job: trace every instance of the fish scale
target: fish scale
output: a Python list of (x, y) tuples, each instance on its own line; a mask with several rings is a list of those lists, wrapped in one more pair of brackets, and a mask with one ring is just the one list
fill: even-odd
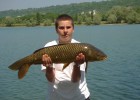
[[(81, 44), (80, 46), (75, 44), (76, 45), (72, 45), (70, 44), (66, 46), (64, 45), (60, 45), (59, 47), (57, 46), (54, 48), (53, 47), (51, 48), (52, 50), (46, 50), (46, 51), (46, 53), (50, 56), (53, 62), (61, 63), (60, 62), (60, 58), (62, 63), (63, 61), (64, 63), (69, 62), (73, 62), (71, 61), (75, 58), (76, 54), (77, 54), (84, 51), (84, 53), (86, 49), (82, 51), (79, 51), (81, 50), (77, 48), (81, 48), (82, 49), (81, 45), (82, 46)], [(54, 51), (53, 53), (53, 49), (56, 49), (56, 51)], [(47, 52), (47, 51), (51, 51), (49, 52)], [(45, 48), (47, 49), (49, 48)], [(69, 56), (70, 55), (72, 56)]]

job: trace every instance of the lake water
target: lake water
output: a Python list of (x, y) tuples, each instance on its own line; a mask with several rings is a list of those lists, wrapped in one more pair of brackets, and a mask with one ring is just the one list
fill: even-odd
[[(91, 100), (140, 100), (140, 25), (103, 25), (101, 26), (76, 26), (75, 29), (74, 38), (82, 42), (90, 43), (103, 51), (108, 55), (108, 59), (106, 61), (96, 62), (89, 63), (87, 75), (87, 81), (88, 85), (91, 95)], [(17, 76), (17, 72), (9, 69), (8, 70), (8, 66), (17, 60), (30, 54), (37, 49), (43, 47), (45, 43), (57, 38), (55, 31), (53, 26), (51, 27), (26, 27), (4, 28), (0, 28), (0, 99), (3, 100), (45, 100), (46, 97), (47, 83), (44, 73), (41, 72), (39, 65), (33, 65), (27, 74), (22, 80), (18, 80)]]

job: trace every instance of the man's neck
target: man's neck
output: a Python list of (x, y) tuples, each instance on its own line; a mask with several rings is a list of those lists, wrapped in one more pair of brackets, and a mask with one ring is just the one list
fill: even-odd
[(71, 43), (71, 41), (65, 42), (59, 41), (59, 44), (64, 44)]

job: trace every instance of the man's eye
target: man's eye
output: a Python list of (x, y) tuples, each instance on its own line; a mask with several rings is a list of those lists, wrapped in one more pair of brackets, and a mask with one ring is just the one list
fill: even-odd
[(65, 27), (68, 29), (69, 29), (72, 27), (70, 26)]
[(64, 29), (64, 27), (59, 27), (59, 29)]

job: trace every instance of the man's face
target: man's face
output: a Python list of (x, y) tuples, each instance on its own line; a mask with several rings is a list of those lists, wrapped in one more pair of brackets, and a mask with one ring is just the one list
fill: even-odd
[(58, 28), (56, 30), (58, 34), (60, 44), (61, 43), (70, 43), (72, 38), (72, 35), (74, 31), (74, 29), (72, 25), (72, 22), (69, 20), (65, 20), (63, 21), (59, 21), (58, 24)]

